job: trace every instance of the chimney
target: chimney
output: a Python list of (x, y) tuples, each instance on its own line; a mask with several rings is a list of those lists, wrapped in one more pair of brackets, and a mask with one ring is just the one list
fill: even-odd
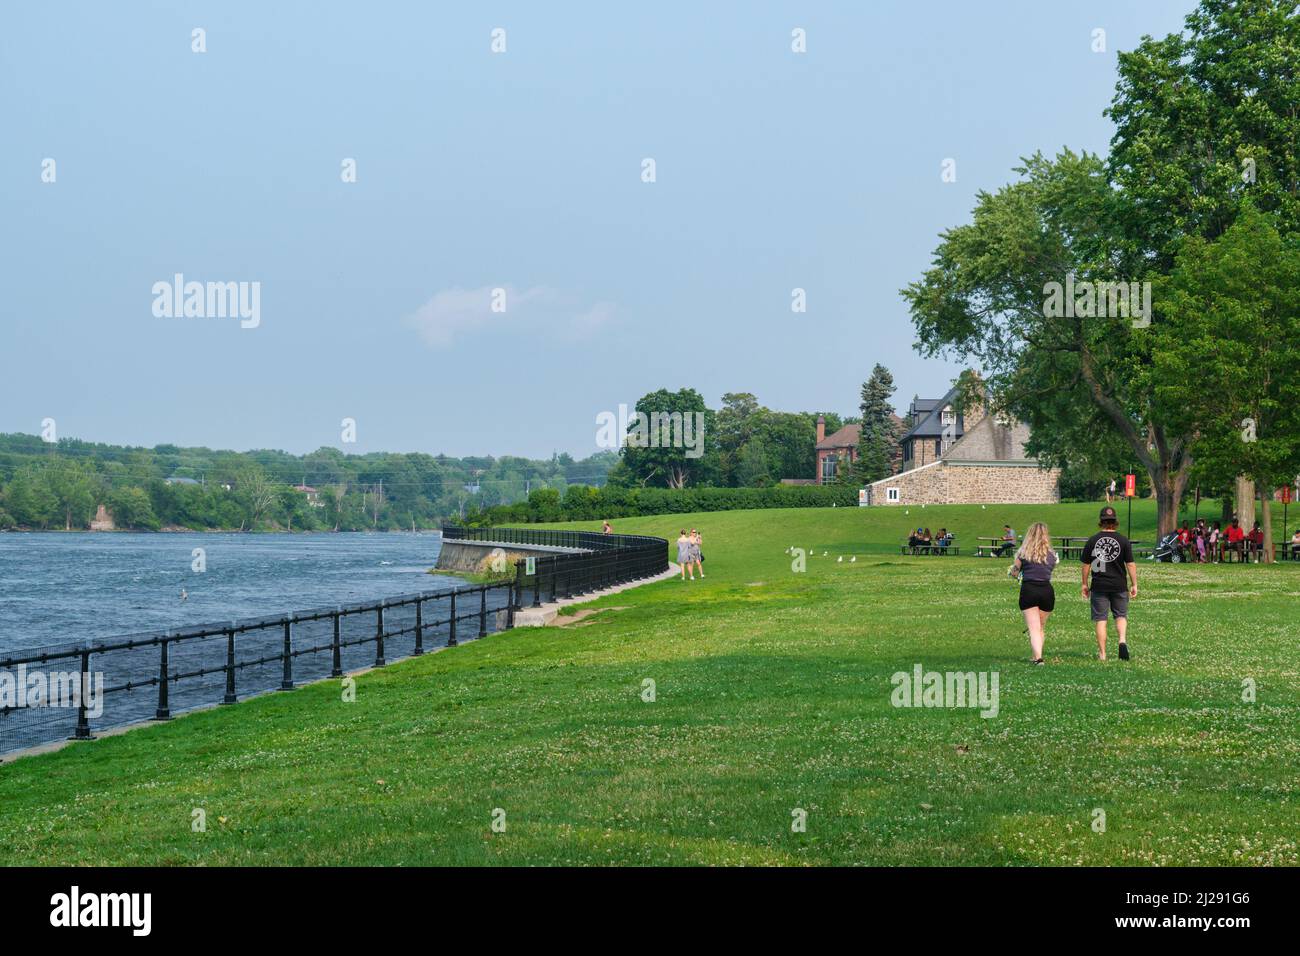
[(819, 444), (825, 439), (825, 417), (819, 415), (816, 422), (816, 442)]

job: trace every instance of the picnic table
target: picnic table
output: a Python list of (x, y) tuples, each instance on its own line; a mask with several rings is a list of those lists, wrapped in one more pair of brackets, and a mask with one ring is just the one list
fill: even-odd
[[(990, 557), (1009, 556), (1018, 547), (1018, 543), (1009, 542), (1000, 537), (980, 537), (976, 540), (987, 543), (976, 546), (975, 557)], [(1006, 554), (1002, 553), (1004, 548), (1011, 549)]]
[(904, 542), (900, 546), (900, 555), (956, 555), (960, 554), (960, 549), (955, 542), (946, 546), (938, 544), (936, 539), (929, 544), (919, 544), (915, 545)]
[(1061, 559), (1076, 559), (1081, 558), (1084, 546), (1088, 539), (1087, 537), (1073, 536), (1063, 536), (1056, 538), (1060, 543), (1058, 549), (1058, 554)]

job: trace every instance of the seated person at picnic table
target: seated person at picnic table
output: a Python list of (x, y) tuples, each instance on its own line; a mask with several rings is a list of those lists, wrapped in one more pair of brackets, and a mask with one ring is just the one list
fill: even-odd
[(1259, 522), (1257, 520), (1251, 530), (1247, 535), (1248, 550), (1257, 555), (1261, 553), (1263, 549), (1263, 533)]
[[(951, 545), (954, 536), (945, 528), (941, 528), (935, 543), (940, 549), (945, 550)], [(1300, 536), (1300, 530), (1296, 533)]]
[(920, 543), (925, 550), (929, 551), (933, 540), (932, 533), (928, 527), (923, 530)]
[(1297, 529), (1290, 540), (1290, 552), (1293, 559), (1300, 557), (1300, 529)]
[(919, 527), (910, 533), (909, 532), (908, 547), (914, 551), (920, 544), (920, 537), (923, 529)]
[(1237, 518), (1234, 517), (1230, 525), (1225, 531), (1224, 535), (1226, 539), (1225, 551), (1230, 552), (1235, 551), (1239, 553), (1244, 549), (1242, 543), (1245, 537), (1245, 532), (1240, 526)]
[(1015, 550), (1017, 542), (1016, 534), (1010, 525), (1004, 525), (1004, 531), (1002, 537), (1002, 544), (999, 549), (998, 556), (1004, 556), (1010, 554)]

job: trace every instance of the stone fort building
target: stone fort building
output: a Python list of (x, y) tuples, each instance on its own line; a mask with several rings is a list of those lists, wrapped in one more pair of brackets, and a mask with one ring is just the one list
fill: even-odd
[(968, 407), (963, 413), (955, 410), (958, 392), (956, 386), (940, 399), (914, 399), (904, 420), (907, 427), (900, 440), (902, 455), (900, 471), (865, 488), (867, 505), (905, 505), (971, 503), (1012, 503), (1043, 504), (1059, 502), (1059, 470), (1042, 468), (1036, 459), (1026, 456), (1024, 447), (1029, 437), (1029, 428), (1018, 422), (987, 415), (984, 406)]

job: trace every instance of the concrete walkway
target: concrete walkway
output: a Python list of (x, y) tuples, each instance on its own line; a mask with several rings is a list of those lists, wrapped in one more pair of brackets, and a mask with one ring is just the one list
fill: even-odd
[[(681, 570), (679, 565), (669, 562), (669, 569), (656, 576), (622, 584), (567, 599), (558, 599), (554, 602), (543, 603), (540, 607), (533, 607), (527, 604), (520, 610), (515, 612), (514, 621), (515, 627), (542, 627), (554, 622), (560, 609), (567, 606), (592, 602), (600, 598), (642, 585), (662, 581), (680, 574)], [(526, 601), (531, 599), (530, 592), (526, 592)]]

